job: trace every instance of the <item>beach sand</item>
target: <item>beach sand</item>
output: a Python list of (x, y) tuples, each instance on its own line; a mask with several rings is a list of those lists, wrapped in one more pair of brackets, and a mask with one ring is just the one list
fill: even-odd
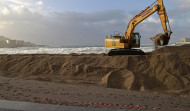
[[(122, 108), (117, 106), (81, 104), (81, 102), (116, 104), (134, 106), (138, 106), (151, 107), (157, 107), (161, 110), (190, 110), (190, 104), (190, 46), (186, 45), (187, 46), (168, 46), (142, 56), (109, 56), (106, 54), (77, 54), (59, 55), (43, 54), (21, 55), (0, 55), (0, 98), (3, 99), (21, 101), (26, 101), (42, 103), (58, 104), (62, 104), (91, 107), (103, 107)], [(43, 98), (51, 98), (49, 99), (41, 99)], [(128, 107), (121, 107), (123, 108), (130, 108)], [(60, 99), (60, 101), (56, 100)]]

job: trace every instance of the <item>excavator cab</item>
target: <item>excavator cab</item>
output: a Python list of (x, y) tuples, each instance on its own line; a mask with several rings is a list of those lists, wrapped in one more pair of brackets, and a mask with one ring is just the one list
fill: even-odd
[[(132, 33), (130, 39), (130, 43), (129, 48), (123, 48), (111, 49), (108, 53), (109, 56), (118, 55), (145, 55), (145, 54), (142, 50), (138, 49), (134, 49), (136, 48), (140, 48), (140, 39), (141, 37), (139, 33), (137, 31), (136, 33)], [(112, 46), (116, 46), (116, 42), (114, 41), (109, 42), (112, 43)], [(124, 42), (125, 40), (123, 36)]]
[(132, 47), (137, 48), (141, 47), (140, 46), (140, 38), (141, 38), (140, 34), (136, 32), (137, 33), (132, 34), (133, 37), (130, 37), (134, 40), (132, 40), (133, 42), (132, 43)]

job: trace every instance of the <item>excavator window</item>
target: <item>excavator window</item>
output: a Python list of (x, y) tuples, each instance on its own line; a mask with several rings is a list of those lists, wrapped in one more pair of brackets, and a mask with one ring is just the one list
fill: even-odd
[(140, 39), (141, 37), (139, 33), (134, 33), (133, 43), (135, 43), (138, 47), (140, 44)]

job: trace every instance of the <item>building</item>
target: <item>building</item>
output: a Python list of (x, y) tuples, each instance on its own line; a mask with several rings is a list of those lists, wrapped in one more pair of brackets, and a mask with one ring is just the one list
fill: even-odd
[(179, 40), (181, 41), (179, 42), (190, 42), (190, 38), (183, 38)]
[(175, 45), (185, 45), (190, 44), (190, 38), (184, 38), (180, 39), (180, 42), (175, 43)]
[(22, 40), (12, 40), (6, 37), (2, 36), (0, 36), (0, 48), (10, 48), (25, 47), (35, 47), (36, 45), (34, 43), (26, 42)]
[(2, 41), (11, 40), (9, 38), (2, 36), (0, 36), (0, 41)]

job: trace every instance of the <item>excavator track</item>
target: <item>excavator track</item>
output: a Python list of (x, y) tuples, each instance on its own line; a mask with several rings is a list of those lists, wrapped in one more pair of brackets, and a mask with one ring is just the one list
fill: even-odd
[(121, 55), (145, 55), (145, 54), (142, 50), (138, 49), (112, 49), (108, 52), (108, 56)]

